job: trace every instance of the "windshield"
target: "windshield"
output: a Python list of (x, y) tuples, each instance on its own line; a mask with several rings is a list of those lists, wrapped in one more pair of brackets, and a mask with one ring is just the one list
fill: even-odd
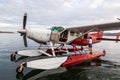
[(54, 32), (61, 32), (65, 29), (62, 27), (54, 26), (52, 30)]

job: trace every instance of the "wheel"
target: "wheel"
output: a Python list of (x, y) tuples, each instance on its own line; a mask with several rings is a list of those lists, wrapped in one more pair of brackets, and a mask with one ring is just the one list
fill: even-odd
[(22, 73), (23, 71), (23, 66), (20, 66), (16, 68), (16, 72), (18, 73)]
[(12, 53), (14, 54), (11, 54), (11, 61), (15, 61), (16, 59), (16, 54)]

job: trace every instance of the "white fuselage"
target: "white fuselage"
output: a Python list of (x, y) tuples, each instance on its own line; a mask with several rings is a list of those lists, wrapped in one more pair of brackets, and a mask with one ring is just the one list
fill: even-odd
[[(44, 43), (45, 44), (50, 41), (52, 41), (58, 43), (68, 43), (73, 40), (77, 38), (78, 36), (73, 35), (69, 35), (71, 34), (70, 31), (66, 31), (66, 30), (63, 32), (62, 33), (58, 32), (54, 32), (50, 29), (43, 28), (45, 29), (37, 28), (28, 28), (25, 30), (26, 32), (27, 37), (39, 43)], [(64, 34), (67, 32), (69, 34)]]
[(39, 43), (45, 43), (49, 41), (50, 41), (51, 31), (50, 29), (46, 29), (34, 28), (27, 28), (26, 31), (27, 37)]

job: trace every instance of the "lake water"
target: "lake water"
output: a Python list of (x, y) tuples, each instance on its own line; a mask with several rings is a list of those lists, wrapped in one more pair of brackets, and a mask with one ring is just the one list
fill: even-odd
[(93, 65), (89, 66), (77, 66), (70, 68), (62, 68), (51, 70), (37, 70), (33, 69), (25, 68), (23, 74), (18, 74), (16, 73), (16, 69), (21, 62), (22, 61), (15, 62), (11, 62), (10, 57), (11, 53), (16, 51), (26, 49), (37, 49), (39, 45), (36, 43), (30, 40), (28, 40), (28, 46), (30, 47), (26, 48), (24, 47), (23, 42), (22, 36), (19, 36), (19, 34), (0, 34), (0, 80), (28, 80), (26, 79), (31, 80), (120, 80), (120, 43), (111, 42), (103, 41), (100, 43), (93, 45), (94, 52), (100, 52), (105, 49), (107, 54), (103, 57), (101, 57), (101, 66), (97, 66)]

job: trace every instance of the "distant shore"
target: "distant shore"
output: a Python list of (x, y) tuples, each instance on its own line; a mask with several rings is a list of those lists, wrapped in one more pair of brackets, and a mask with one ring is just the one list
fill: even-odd
[(118, 34), (116, 33), (103, 33), (104, 36), (116, 36)]
[(0, 33), (14, 33), (14, 32), (2, 31), (0, 31)]

